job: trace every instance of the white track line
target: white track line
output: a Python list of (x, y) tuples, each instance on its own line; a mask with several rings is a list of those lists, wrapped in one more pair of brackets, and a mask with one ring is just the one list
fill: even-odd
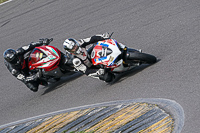
[(13, 0), (8, 0), (8, 1), (1, 3), (0, 6), (7, 3), (12, 1)]

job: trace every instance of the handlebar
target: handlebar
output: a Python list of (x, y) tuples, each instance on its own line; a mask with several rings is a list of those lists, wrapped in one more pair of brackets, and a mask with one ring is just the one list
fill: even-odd
[(111, 37), (112, 36), (114, 32), (112, 32), (109, 37), (110, 39)]
[(51, 38), (50, 37), (49, 42), (52, 42), (53, 40), (53, 38)]

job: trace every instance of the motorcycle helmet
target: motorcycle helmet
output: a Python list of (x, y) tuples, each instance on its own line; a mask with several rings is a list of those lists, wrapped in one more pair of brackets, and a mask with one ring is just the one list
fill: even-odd
[(7, 49), (4, 53), (3, 55), (5, 60), (10, 63), (13, 64), (18, 64), (19, 63), (19, 59), (15, 50), (13, 49)]
[(81, 50), (80, 45), (75, 39), (71, 38), (67, 39), (66, 39), (63, 44), (64, 49), (70, 52), (70, 53), (79, 54), (81, 53)]

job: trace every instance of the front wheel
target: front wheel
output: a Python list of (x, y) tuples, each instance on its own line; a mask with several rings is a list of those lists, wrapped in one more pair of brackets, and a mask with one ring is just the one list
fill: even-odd
[(131, 60), (131, 61), (144, 63), (151, 64), (156, 63), (157, 60), (155, 56), (149, 54), (137, 52), (130, 52), (128, 57), (127, 60)]

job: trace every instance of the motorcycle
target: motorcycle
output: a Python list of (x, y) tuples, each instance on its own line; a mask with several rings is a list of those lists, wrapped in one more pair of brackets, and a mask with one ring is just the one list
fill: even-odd
[[(28, 55), (28, 66), (31, 74), (39, 72), (39, 79), (42, 81), (51, 82), (55, 82), (59, 80), (62, 76), (67, 75), (71, 75), (75, 73), (73, 65), (69, 63), (67, 64), (66, 62), (73, 59), (73, 55), (69, 54), (66, 55), (62, 53), (59, 49), (53, 46), (48, 45), (44, 45), (44, 46), (35, 47)], [(54, 40), (51, 37), (50, 42)]]
[(90, 54), (92, 62), (94, 66), (100, 66), (101, 68), (105, 68), (109, 70), (108, 72), (114, 74), (112, 75), (116, 75), (127, 71), (132, 69), (133, 68), (141, 65), (142, 64), (152, 64), (156, 62), (157, 60), (155, 56), (148, 54), (144, 53), (140, 50), (129, 48), (120, 43), (113, 39), (108, 39), (106, 40), (100, 41), (98, 42), (88, 49), (88, 53)]

